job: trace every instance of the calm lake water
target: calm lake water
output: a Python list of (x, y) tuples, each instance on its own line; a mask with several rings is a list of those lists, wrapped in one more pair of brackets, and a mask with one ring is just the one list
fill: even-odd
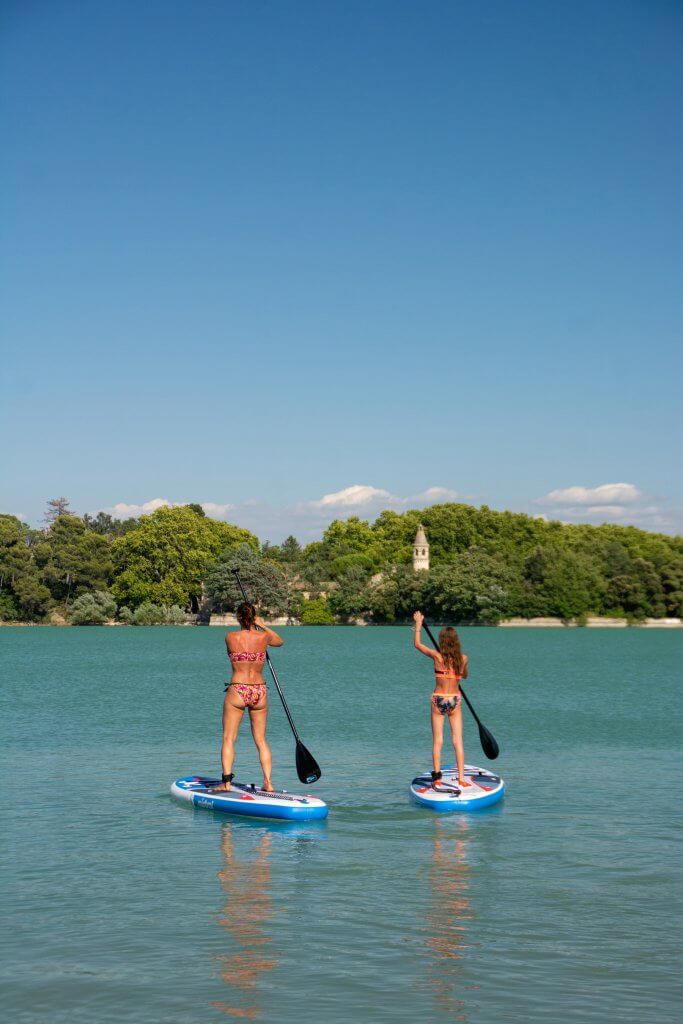
[[(429, 767), (429, 663), (412, 650), (409, 628), (289, 628), (274, 661), (302, 738), (321, 763), (324, 777), (312, 790), (331, 805), (327, 822), (299, 825), (239, 820), (176, 804), (167, 794), (171, 780), (194, 771), (217, 772), (225, 660), (222, 630), (203, 628), (27, 628), (0, 630), (4, 802), (2, 852), (2, 1007), (12, 1024), (116, 1022), (198, 1024), (236, 1018), (269, 1022), (473, 1022), (672, 1022), (679, 1019), (681, 752), (683, 631), (463, 629), (472, 668), (467, 693), (502, 747), (496, 766), (509, 784), (504, 804), (476, 815), (435, 815), (410, 803), (406, 789), (414, 773)], [(293, 767), (294, 744), (274, 689), (270, 725), (277, 785), (300, 790)], [(257, 761), (245, 722), (238, 749), (237, 776), (245, 781), (259, 781)], [(465, 752), (470, 763), (486, 764), (468, 714)]]

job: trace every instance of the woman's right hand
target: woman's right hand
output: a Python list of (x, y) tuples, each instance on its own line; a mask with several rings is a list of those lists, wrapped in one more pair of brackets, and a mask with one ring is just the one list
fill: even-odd
[(263, 630), (267, 629), (266, 625), (262, 618), (256, 615), (254, 619), (254, 624)]
[(424, 621), (424, 615), (419, 611), (415, 611), (413, 615), (413, 619), (415, 623), (417, 628), (421, 629)]

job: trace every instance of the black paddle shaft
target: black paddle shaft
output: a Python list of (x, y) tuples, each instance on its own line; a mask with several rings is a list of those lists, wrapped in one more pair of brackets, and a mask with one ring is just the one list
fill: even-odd
[[(321, 770), (315, 759), (302, 742), (300, 738), (282, 690), (270, 656), (266, 650), (266, 660), (287, 718), (296, 741), (295, 759), (298, 777), (302, 783), (309, 784), (318, 780), (321, 776)], [(233, 566), (232, 570), (245, 602), (249, 601), (237, 568)]]
[[(495, 760), (499, 754), (499, 747), (497, 742), (492, 734), (483, 724), (480, 720), (460, 683), (460, 692), (471, 713), (478, 727), (481, 745), (486, 756), (491, 760)], [(422, 624), (434, 647), (438, 652), (439, 646), (427, 623), (423, 620)]]

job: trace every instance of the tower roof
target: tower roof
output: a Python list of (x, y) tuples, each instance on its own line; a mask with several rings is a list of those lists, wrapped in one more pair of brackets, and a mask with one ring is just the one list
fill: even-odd
[(428, 543), (424, 529), (422, 524), (420, 524), (417, 531), (414, 542), (415, 546), (426, 546)]

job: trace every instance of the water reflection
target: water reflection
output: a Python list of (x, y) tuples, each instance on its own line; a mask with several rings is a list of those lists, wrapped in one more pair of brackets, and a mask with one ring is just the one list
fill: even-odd
[(432, 860), (428, 871), (429, 887), (429, 901), (425, 917), (426, 933), (425, 943), (428, 961), (425, 967), (425, 987), (431, 992), (438, 1014), (451, 1020), (467, 1021), (464, 1001), (457, 995), (463, 966), (462, 962), (468, 948), (468, 932), (474, 915), (469, 897), (471, 866), (467, 859), (471, 825), (466, 818), (445, 820), (438, 818), (434, 822)]
[[(274, 834), (266, 829), (256, 832), (225, 821), (222, 825), (221, 843), (224, 865), (217, 876), (227, 897), (217, 922), (230, 934), (231, 955), (220, 955), (215, 958), (222, 963), (221, 978), (230, 987), (230, 1002), (212, 1002), (213, 1007), (231, 1017), (251, 1020), (261, 1018), (261, 1009), (257, 1000), (257, 982), (278, 965), (278, 960), (271, 947), (272, 939), (268, 926), (275, 916), (271, 887), (270, 857)], [(241, 857), (236, 854), (236, 839), (239, 835)], [(233, 1005), (232, 999), (243, 1005)]]

